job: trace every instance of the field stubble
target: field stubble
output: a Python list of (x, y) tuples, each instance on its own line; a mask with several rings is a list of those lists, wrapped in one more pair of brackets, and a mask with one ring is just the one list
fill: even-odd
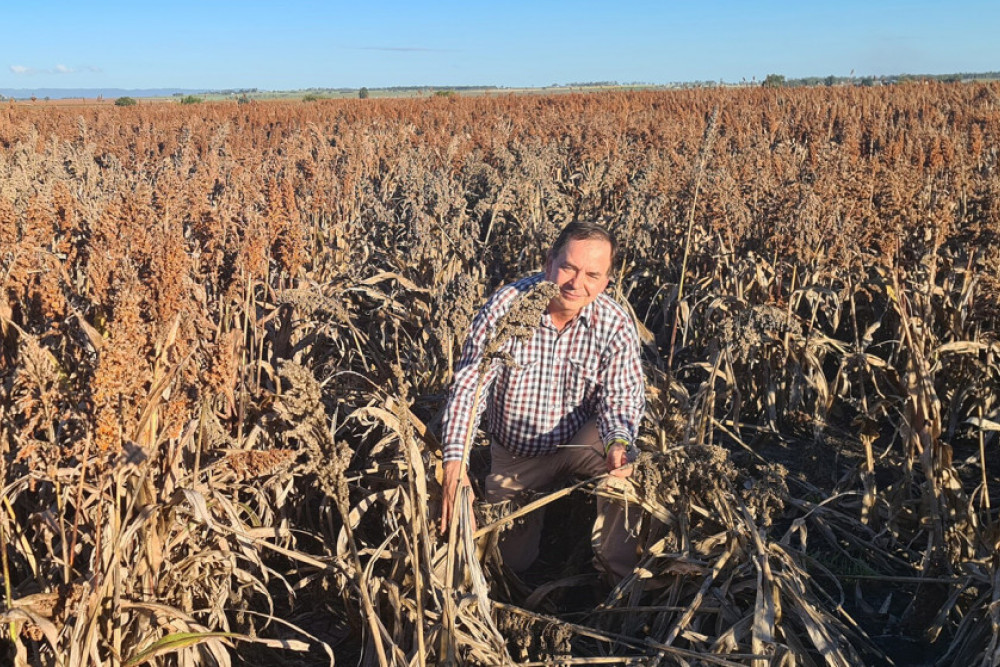
[[(366, 664), (824, 664), (1000, 664), (996, 433), (1000, 428), (1000, 242), (1000, 86), (930, 84), (878, 89), (714, 90), (467, 99), (371, 100), (114, 108), (0, 107), (0, 562), (9, 657), (28, 664), (321, 664), (356, 661)], [(454, 536), (437, 536), (437, 428), (453, 364), (475, 308), (500, 284), (541, 267), (546, 247), (566, 221), (604, 218), (624, 242), (612, 292), (634, 312), (643, 338), (649, 402), (635, 481), (613, 489), (644, 517), (642, 567), (610, 592), (597, 587), (577, 520), (559, 522), (530, 587), (504, 568), (494, 544), (503, 526), (538, 506), (588, 508), (595, 480), (503, 508), (462, 502)], [(474, 472), (487, 465), (480, 447), (469, 452)]]

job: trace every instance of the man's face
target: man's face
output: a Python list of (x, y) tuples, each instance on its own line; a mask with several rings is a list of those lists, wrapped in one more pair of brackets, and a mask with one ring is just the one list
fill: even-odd
[(611, 244), (605, 239), (571, 239), (557, 255), (547, 257), (545, 278), (559, 287), (560, 293), (550, 302), (549, 311), (571, 318), (598, 297), (609, 284), (611, 265)]

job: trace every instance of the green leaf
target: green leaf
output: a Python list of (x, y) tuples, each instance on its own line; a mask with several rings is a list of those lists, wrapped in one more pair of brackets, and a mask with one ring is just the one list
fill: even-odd
[(180, 632), (168, 635), (158, 640), (125, 662), (123, 667), (137, 667), (147, 662), (156, 656), (190, 647), (209, 640), (221, 638), (230, 639), (238, 639), (249, 638), (237, 633), (217, 632)]

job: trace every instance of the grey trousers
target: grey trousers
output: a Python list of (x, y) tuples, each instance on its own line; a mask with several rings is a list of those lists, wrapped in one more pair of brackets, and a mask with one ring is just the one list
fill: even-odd
[[(554, 454), (531, 457), (516, 457), (494, 441), (491, 446), (492, 466), (486, 480), (485, 499), (492, 503), (510, 499), (522, 490), (547, 490), (555, 481), (576, 476), (589, 478), (608, 471), (595, 419), (585, 424), (566, 447), (562, 447)], [(616, 582), (630, 574), (638, 560), (638, 541), (635, 535), (641, 511), (638, 507), (631, 508), (627, 517), (624, 505), (599, 496), (597, 503), (597, 516), (592, 533), (595, 566)], [(510, 528), (501, 535), (499, 547), (505, 563), (517, 572), (525, 570), (538, 556), (543, 517), (540, 509), (523, 517), (524, 523)]]

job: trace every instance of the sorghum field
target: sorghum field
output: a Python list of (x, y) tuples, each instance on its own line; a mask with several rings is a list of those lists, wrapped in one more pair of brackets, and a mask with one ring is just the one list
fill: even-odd
[[(0, 105), (0, 573), (6, 660), (31, 665), (502, 665), (1000, 665), (1000, 339), (1000, 84), (909, 84), (890, 88), (733, 89), (576, 95), (104, 107)], [(573, 219), (605, 219), (624, 244), (613, 295), (631, 308), (644, 341), (649, 407), (634, 477), (611, 490), (644, 516), (642, 567), (615, 588), (604, 588), (588, 562), (596, 480), (504, 507), (464, 503), (455, 536), (438, 536), (439, 428), (453, 365), (474, 311), (500, 284), (539, 269), (559, 227)], [(523, 513), (547, 505), (547, 538), (530, 583), (506, 570), (495, 548), (497, 533)], [(470, 452), (474, 476), (487, 470), (488, 449)]]

